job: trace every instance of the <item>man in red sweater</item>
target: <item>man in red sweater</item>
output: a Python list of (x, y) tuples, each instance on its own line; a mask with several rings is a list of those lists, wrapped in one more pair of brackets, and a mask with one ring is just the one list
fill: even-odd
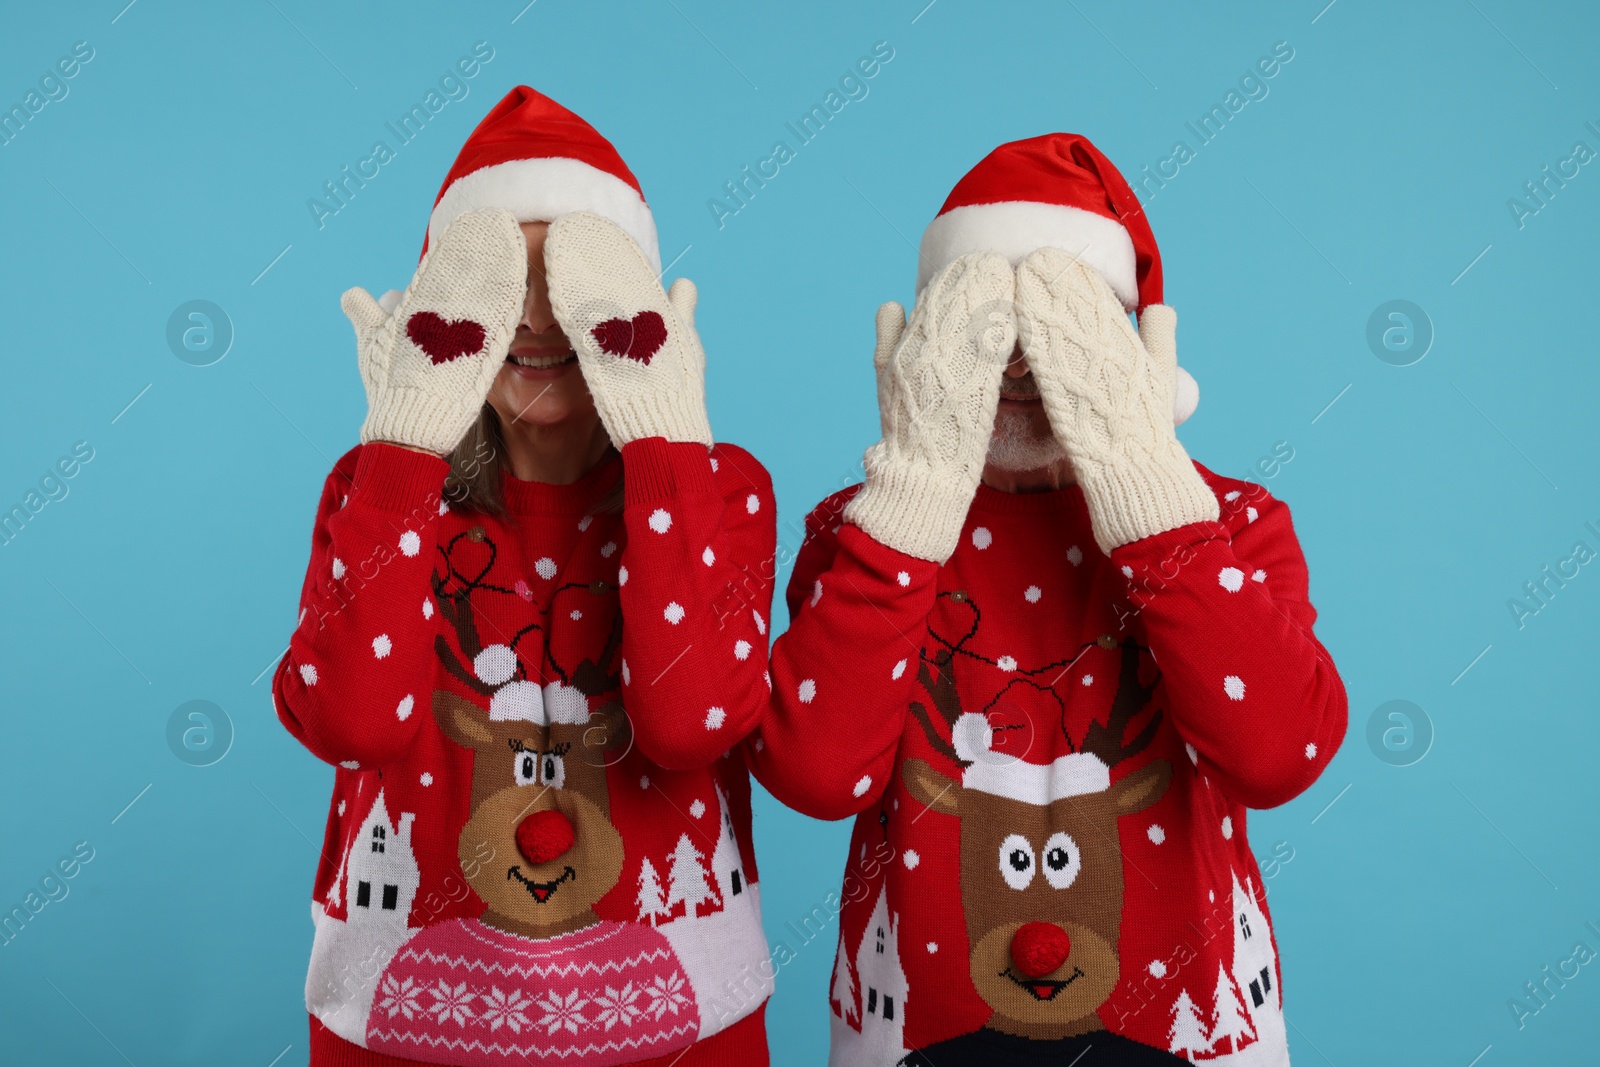
[(831, 996), (834, 1065), (1076, 1064), (1175, 1063), (1288, 1064), (1278, 962), (1260, 875), (1246, 838), (1246, 810), (1285, 804), (1315, 781), (1341, 742), (1347, 721), (1344, 686), (1314, 634), (1306, 566), (1285, 506), (1259, 486), (1219, 476), (1190, 461), (1173, 430), (1198, 401), (1193, 380), (1176, 366), (1175, 313), (1163, 305), (1160, 256), (1141, 207), (1117, 170), (1083, 137), (1058, 133), (1001, 146), (960, 181), (923, 238), (917, 303), (909, 323), (895, 303), (879, 309), (876, 359), (884, 439), (866, 453), (865, 483), (830, 497), (813, 512), (788, 591), (792, 622), (771, 653), (773, 696), (750, 754), (757, 775), (780, 800), (816, 818), (855, 816)]

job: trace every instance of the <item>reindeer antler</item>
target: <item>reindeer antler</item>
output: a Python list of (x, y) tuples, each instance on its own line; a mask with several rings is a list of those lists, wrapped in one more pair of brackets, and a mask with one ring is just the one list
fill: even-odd
[(1162, 718), (1162, 712), (1158, 711), (1132, 741), (1124, 743), (1123, 736), (1131, 720), (1145, 705), (1154, 689), (1154, 685), (1142, 685), (1138, 679), (1140, 646), (1123, 641), (1117, 691), (1106, 724), (1091, 721), (1079, 750), (1096, 755), (1109, 767), (1143, 750), (1153, 738)]
[(914, 700), (908, 706), (920, 724), (933, 748), (965, 768), (971, 762), (960, 757), (950, 739), (961, 712), (959, 700), (956, 690), (953, 666), (954, 652), (942, 649), (930, 658), (924, 653), (918, 667), (918, 680), (945, 724), (942, 734), (935, 726), (927, 706), (922, 701)]

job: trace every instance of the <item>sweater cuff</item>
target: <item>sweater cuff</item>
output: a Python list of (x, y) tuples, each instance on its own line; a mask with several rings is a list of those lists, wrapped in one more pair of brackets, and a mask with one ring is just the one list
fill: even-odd
[(655, 502), (684, 493), (718, 494), (707, 447), (696, 442), (671, 442), (661, 437), (651, 437), (628, 442), (621, 450), (624, 466), (625, 502), (627, 506)]
[(363, 446), (358, 457), (351, 494), (352, 498), (365, 506), (394, 513), (409, 514), (425, 503), (437, 508), (450, 467), (447, 461), (437, 456), (389, 444), (376, 442)]

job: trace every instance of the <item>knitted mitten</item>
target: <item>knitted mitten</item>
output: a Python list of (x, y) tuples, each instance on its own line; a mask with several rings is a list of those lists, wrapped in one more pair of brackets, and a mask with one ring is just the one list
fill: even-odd
[(1173, 423), (1173, 395), (1176, 372), (1175, 312), (1163, 305), (1146, 306), (1136, 335), (1117, 296), (1094, 270), (1063, 250), (1044, 248), (1031, 253), (1017, 269), (1016, 296), (1019, 337), (1053, 430), (1066, 449), (1085, 495), (1096, 540), (1103, 552), (1193, 522), (1218, 519), (1218, 503), (1176, 438)]
[(422, 259), (413, 278), (391, 315), (361, 287), (345, 291), (340, 304), (357, 332), (359, 366), (369, 405), (360, 442), (386, 441), (445, 455), (454, 449), (477, 416), (508, 351), (526, 295), (526, 245), (519, 226), (509, 212), (495, 209), (466, 213), (454, 220)]
[(915, 557), (943, 564), (953, 552), (980, 479), (993, 430), (1003, 369), (1015, 346), (1014, 275), (1005, 258), (993, 253), (975, 253), (956, 260), (936, 274), (921, 293), (908, 326), (901, 305), (891, 302), (878, 309), (876, 361), (883, 439), (865, 452), (865, 486), (848, 504), (843, 517), (880, 542)]
[(579, 212), (560, 216), (552, 223), (544, 250), (553, 313), (578, 354), (584, 378), (606, 430), (617, 448), (639, 438), (662, 437), (669, 441), (712, 443), (704, 389), (705, 355), (692, 322), (698, 293), (691, 280), (678, 279), (669, 293), (663, 292), (658, 276), (632, 239), (619, 226), (597, 215)]

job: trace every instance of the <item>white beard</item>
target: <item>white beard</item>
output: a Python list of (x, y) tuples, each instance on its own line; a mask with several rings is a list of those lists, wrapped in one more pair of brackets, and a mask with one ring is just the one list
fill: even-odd
[(987, 461), (998, 469), (1013, 472), (1033, 471), (1053, 466), (1068, 458), (1067, 453), (1053, 435), (1041, 437), (1034, 435), (1032, 419), (1025, 412), (1002, 410), (997, 413), (995, 428), (988, 448)]

